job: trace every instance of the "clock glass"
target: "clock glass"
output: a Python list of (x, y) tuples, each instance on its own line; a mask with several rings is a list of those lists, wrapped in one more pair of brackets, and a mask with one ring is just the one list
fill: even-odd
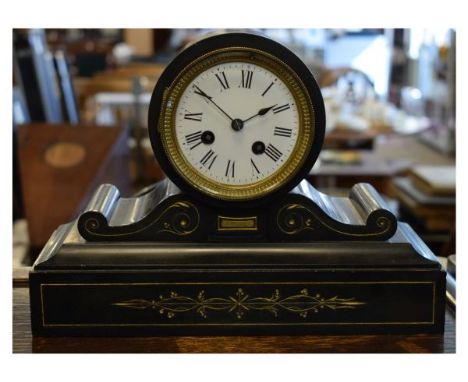
[(293, 152), (298, 138), (299, 126), (299, 117), (294, 97), (290, 90), (277, 76), (267, 69), (254, 64), (241, 62), (231, 62), (214, 66), (201, 73), (192, 81), (182, 94), (176, 111), (175, 126), (177, 141), (185, 160), (204, 176), (214, 181), (230, 185), (244, 185), (253, 184), (272, 175), (281, 168)]
[(306, 89), (297, 74), (283, 62), (267, 52), (245, 47), (234, 47), (213, 51), (192, 62), (184, 68), (166, 91), (163, 103), (164, 107), (158, 127), (163, 147), (172, 166), (180, 176), (203, 194), (219, 199), (235, 201), (257, 199), (282, 187), (294, 176), (308, 157), (314, 136), (314, 109)]

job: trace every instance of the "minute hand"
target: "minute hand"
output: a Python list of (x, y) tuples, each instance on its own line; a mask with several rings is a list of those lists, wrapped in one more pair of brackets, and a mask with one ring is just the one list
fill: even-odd
[(276, 106), (276, 103), (275, 105), (268, 107), (260, 109), (256, 114), (242, 121), (244, 123), (258, 116), (262, 116), (266, 114), (270, 110)]
[(229, 120), (233, 121), (233, 118), (232, 118), (218, 105), (213, 101), (212, 97), (208, 95), (202, 90), (197, 86), (195, 85), (196, 90), (193, 92), (201, 96), (206, 98), (212, 103), (225, 115), (229, 118)]

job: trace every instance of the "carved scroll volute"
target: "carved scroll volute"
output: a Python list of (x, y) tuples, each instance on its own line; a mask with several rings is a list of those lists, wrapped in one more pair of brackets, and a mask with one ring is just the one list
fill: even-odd
[(188, 236), (195, 232), (200, 226), (200, 216), (197, 207), (188, 201), (178, 201), (169, 205), (156, 209), (139, 221), (134, 223), (120, 226), (110, 226), (108, 221), (102, 213), (89, 211), (81, 215), (78, 222), (78, 227), (81, 234), (87, 241), (118, 240), (147, 240), (151, 239), (155, 240), (170, 236), (181, 237)]
[(283, 207), (278, 211), (277, 216), (277, 224), (280, 230), (284, 233), (288, 235), (295, 235), (304, 231), (312, 231), (318, 227), (313, 223), (315, 219), (313, 214), (306, 207), (299, 204), (288, 204)]
[(312, 241), (366, 240), (385, 240), (391, 237), (395, 232), (397, 225), (396, 219), (389, 211), (383, 210), (374, 210), (367, 217), (364, 224), (346, 224), (335, 219), (328, 215), (321, 209), (313, 203), (306, 202), (302, 203), (288, 203), (279, 208), (276, 213), (276, 225), (279, 235), (283, 235), (286, 240), (295, 236), (298, 240)]

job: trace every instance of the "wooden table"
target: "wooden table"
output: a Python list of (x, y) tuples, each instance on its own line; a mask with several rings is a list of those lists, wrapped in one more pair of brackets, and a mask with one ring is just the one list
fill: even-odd
[(445, 334), (391, 335), (372, 335), (272, 336), (228, 337), (217, 336), (209, 337), (142, 337), (106, 338), (32, 337), (30, 328), (29, 295), (28, 287), (14, 287), (13, 292), (13, 353), (29, 353), (33, 352), (42, 353), (343, 353), (347, 352), (354, 353), (455, 353), (455, 314), (448, 308), (446, 315)]

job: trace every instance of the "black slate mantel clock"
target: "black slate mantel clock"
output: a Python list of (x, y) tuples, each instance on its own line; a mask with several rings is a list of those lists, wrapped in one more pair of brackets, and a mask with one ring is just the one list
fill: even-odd
[(260, 35), (245, 33), (226, 33), (208, 36), (187, 47), (169, 64), (156, 85), (149, 108), (148, 129), (154, 154), (168, 178), (131, 197), (122, 197), (116, 187), (104, 184), (97, 190), (86, 208), (76, 221), (60, 226), (51, 238), (36, 262), (30, 276), (33, 333), (44, 335), (116, 335), (317, 333), (424, 332), (443, 331), (445, 275), (435, 257), (408, 225), (398, 221), (379, 194), (368, 184), (356, 184), (345, 198), (322, 194), (304, 179), (318, 158), (325, 134), (325, 116), (322, 96), (312, 74), (297, 56), (280, 44)]

